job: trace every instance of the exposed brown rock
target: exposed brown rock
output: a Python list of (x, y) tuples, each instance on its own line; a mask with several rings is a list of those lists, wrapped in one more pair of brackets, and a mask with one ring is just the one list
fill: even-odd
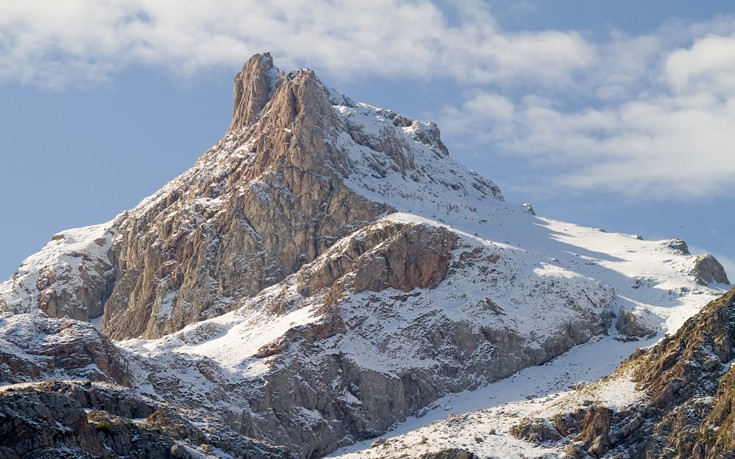
[(562, 439), (563, 437), (554, 425), (548, 421), (543, 419), (525, 419), (522, 422), (511, 427), (510, 433), (515, 436), (536, 444), (539, 444), (547, 442), (554, 442)]
[(655, 336), (656, 332), (645, 325), (640, 320), (636, 315), (629, 311), (621, 310), (621, 311), (615, 324), (616, 328), (620, 334), (625, 336), (628, 339), (634, 339), (646, 337), (651, 337)]
[(269, 100), (278, 76), (271, 57), (269, 53), (253, 55), (243, 66), (241, 71), (236, 75), (234, 85), (234, 102), (232, 123), (228, 131), (235, 132), (254, 123)]
[[(339, 122), (329, 103), (327, 91), (312, 71), (303, 70), (287, 76), (282, 74), (277, 87), (266, 90), (265, 84), (272, 69), (269, 56), (254, 56), (245, 66), (239, 80), (242, 94), (237, 104), (234, 124), (253, 123), (252, 130), (209, 152), (198, 164), (202, 169), (214, 165), (224, 168), (215, 174), (208, 170), (195, 170), (181, 178), (178, 188), (163, 191), (152, 205), (138, 214), (130, 213), (120, 225), (112, 253), (118, 267), (117, 283), (105, 307), (105, 331), (115, 339), (138, 336), (157, 337), (177, 330), (188, 324), (226, 311), (220, 299), (248, 297), (281, 280), (315, 258), (334, 242), (370, 222), (387, 210), (386, 206), (371, 203), (348, 189), (341, 181), (346, 159), (329, 143)], [(212, 206), (194, 205), (204, 198), (217, 201)], [(219, 165), (214, 157), (224, 153), (229, 156)], [(237, 159), (241, 151), (250, 155), (248, 159)]]
[(476, 459), (479, 457), (471, 452), (465, 449), (459, 448), (448, 448), (450, 449), (445, 449), (435, 452), (426, 453), (420, 456), (420, 459)]
[(735, 456), (735, 371), (731, 368), (721, 379), (709, 414), (700, 424), (696, 434), (698, 444), (692, 448), (695, 457), (708, 458), (730, 457)]
[(452, 251), (455, 247), (457, 236), (446, 230), (419, 226), (401, 232), (393, 239), (382, 244), (377, 250), (373, 250), (358, 262), (355, 271), (354, 288), (356, 292), (368, 290), (381, 291), (387, 288), (409, 291), (415, 288), (435, 288), (446, 276)]

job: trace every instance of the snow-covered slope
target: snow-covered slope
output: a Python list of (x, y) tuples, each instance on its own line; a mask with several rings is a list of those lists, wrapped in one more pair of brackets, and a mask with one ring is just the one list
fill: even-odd
[[(445, 436), (447, 448), (475, 438), (469, 433), (496, 430), (475, 452), (510, 457), (529, 448), (529, 454), (539, 448), (505, 435), (524, 413), (541, 409), (538, 401), (505, 406), (501, 404), (557, 394), (582, 381), (592, 381), (612, 372), (636, 347), (651, 344), (720, 293), (721, 289), (697, 285), (691, 273), (694, 257), (680, 254), (668, 241), (642, 241), (633, 236), (608, 233), (544, 219), (503, 205), (503, 222), (519, 228), (524, 221), (531, 236), (515, 230), (500, 243), (449, 228), (458, 238), (447, 278), (433, 289), (348, 292), (326, 288), (309, 297), (304, 280), (324, 265), (343, 258), (346, 239), (297, 274), (267, 290), (232, 313), (187, 327), (181, 332), (156, 341), (128, 341), (121, 344), (134, 355), (145, 356), (145, 369), (138, 374), (140, 387), (183, 405), (205, 407), (209, 412), (238, 413), (255, 424), (276, 425), (260, 420), (262, 405), (277, 412), (301, 406), (296, 423), (308, 438), (296, 438), (296, 448), (312, 439), (330, 437), (323, 430), (335, 422), (324, 405), (292, 387), (280, 387), (292, 377), (314, 394), (322, 393), (364, 420), (387, 419), (382, 428), (407, 418), (390, 437), (452, 414), (460, 414), (486, 407), (492, 411), (452, 419), (408, 435), (429, 450), (436, 450), (437, 436)], [(603, 330), (594, 328), (610, 313), (620, 316), (620, 308), (636, 313), (657, 335), (637, 342), (615, 330), (612, 319)], [(391, 215), (353, 236), (358, 240), (377, 227), (395, 224), (450, 228), (444, 224), (401, 213)], [(381, 432), (380, 424), (373, 424), (369, 431), (330, 433), (343, 444)], [(417, 404), (403, 403), (399, 394), (415, 394), (406, 382), (413, 378), (424, 389)], [(173, 395), (167, 385), (170, 380), (186, 381), (186, 393)], [(287, 443), (288, 439), (260, 432), (265, 439)], [(272, 397), (282, 397), (284, 392), (292, 394), (274, 408)], [(367, 448), (372, 457), (381, 457), (381, 449)], [(369, 384), (354, 375), (371, 373)], [(580, 344), (564, 354), (546, 362), (573, 344)], [(371, 383), (386, 400), (376, 400)], [(560, 337), (573, 337), (570, 343), (560, 344)], [(518, 370), (511, 378), (491, 383)], [(453, 396), (449, 393), (464, 389), (473, 389)], [(359, 275), (359, 268), (345, 277)], [(517, 347), (503, 342), (516, 340)], [(545, 362), (544, 366), (521, 368)], [(270, 386), (270, 396), (261, 392)], [(222, 390), (240, 385), (238, 390)]]

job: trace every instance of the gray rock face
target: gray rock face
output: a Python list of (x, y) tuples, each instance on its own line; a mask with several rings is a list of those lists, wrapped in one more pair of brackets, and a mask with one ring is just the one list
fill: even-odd
[(104, 305), (111, 293), (115, 280), (115, 267), (109, 257), (112, 235), (112, 223), (64, 231), (55, 235), (49, 243), (38, 253), (26, 259), (10, 279), (0, 284), (0, 311), (35, 314), (38, 309), (51, 317), (76, 319), (85, 321), (102, 315)]
[(690, 254), (688, 246), (684, 240), (678, 239), (670, 239), (666, 245), (682, 254), (686, 255)]
[(698, 283), (705, 285), (712, 283), (730, 284), (729, 280), (723, 267), (715, 257), (710, 254), (699, 254), (695, 260), (693, 272)]

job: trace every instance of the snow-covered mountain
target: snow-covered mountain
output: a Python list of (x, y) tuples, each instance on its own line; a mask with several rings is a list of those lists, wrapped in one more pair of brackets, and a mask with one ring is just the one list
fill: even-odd
[[(676, 331), (686, 319), (729, 287), (725, 272), (712, 256), (691, 256), (683, 240), (645, 241), (634, 235), (614, 234), (536, 216), (530, 206), (506, 203), (498, 187), (451, 159), (436, 125), (357, 102), (325, 86), (309, 69), (283, 73), (267, 54), (251, 57), (236, 78), (233, 120), (227, 134), (190, 169), (135, 208), (102, 225), (62, 232), (0, 286), (0, 352), (21, 362), (0, 367), (10, 383), (51, 378), (85, 378), (114, 386), (155, 410), (165, 409), (190, 428), (163, 435), (188, 454), (227, 457), (246, 454), (318, 457), (402, 425), (404, 430), (453, 411), (458, 396), (473, 400), (463, 405), (478, 408), (516, 397), (544, 397), (577, 382), (609, 374), (634, 348)], [(56, 367), (48, 362), (61, 328), (75, 339), (103, 343), (83, 350), (78, 364)], [(497, 428), (495, 437), (483, 439), (483, 452), (505, 442), (528, 443)], [(103, 445), (112, 458), (124, 451), (113, 441)], [(77, 440), (52, 446), (89, 451)], [(509, 378), (532, 378), (516, 385)], [(421, 443), (431, 453), (434, 440)]]

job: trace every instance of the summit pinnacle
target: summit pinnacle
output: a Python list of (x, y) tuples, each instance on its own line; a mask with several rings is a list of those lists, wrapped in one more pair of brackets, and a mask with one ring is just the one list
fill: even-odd
[(265, 107), (278, 80), (278, 70), (274, 65), (271, 55), (267, 52), (263, 54), (256, 54), (246, 61), (241, 70), (235, 77), (234, 86), (234, 102), (232, 122), (229, 131), (235, 132), (257, 120), (261, 111)]

